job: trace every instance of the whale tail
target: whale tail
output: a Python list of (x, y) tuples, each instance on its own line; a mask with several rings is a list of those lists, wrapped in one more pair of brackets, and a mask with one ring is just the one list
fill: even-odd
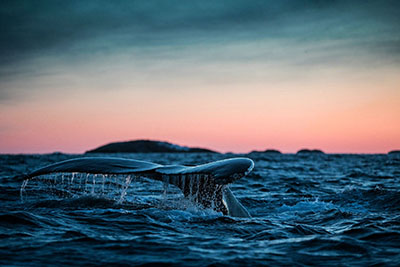
[(104, 157), (86, 157), (63, 161), (43, 167), (25, 175), (19, 176), (26, 182), (30, 179), (42, 175), (54, 173), (75, 173), (123, 175), (134, 175), (141, 176), (171, 184), (180, 188), (185, 196), (207, 208), (211, 208), (224, 214), (239, 217), (250, 217), (249, 213), (237, 200), (228, 187), (229, 184), (245, 176), (253, 169), (254, 165), (252, 160), (245, 158), (235, 158), (217, 161), (195, 166), (171, 165), (166, 166), (150, 162), (120, 158)]

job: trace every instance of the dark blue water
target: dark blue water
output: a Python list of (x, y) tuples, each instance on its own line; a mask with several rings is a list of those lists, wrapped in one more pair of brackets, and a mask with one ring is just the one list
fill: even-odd
[[(99, 194), (90, 186), (80, 195), (69, 195), (62, 189), (74, 187), (70, 177), (52, 177), (58, 181), (40, 180), (28, 184), (20, 198), (21, 181), (13, 181), (10, 177), (54, 162), (80, 156), (59, 154), (45, 155), (0, 155), (0, 265), (82, 265), (86, 264), (97, 265), (116, 264), (139, 265), (153, 263), (161, 263), (181, 265), (253, 265), (257, 264), (272, 265), (400, 265), (400, 157), (395, 155), (275, 155), (259, 153), (244, 155), (255, 160), (255, 168), (251, 174), (230, 186), (233, 192), (252, 215), (251, 219), (233, 218), (211, 210), (205, 210), (184, 199), (180, 192), (159, 182), (137, 179), (133, 180), (123, 195), (124, 185), (122, 180), (107, 189), (108, 194)], [(117, 156), (145, 160), (165, 164), (198, 164), (237, 155), (201, 154), (126, 154)]]

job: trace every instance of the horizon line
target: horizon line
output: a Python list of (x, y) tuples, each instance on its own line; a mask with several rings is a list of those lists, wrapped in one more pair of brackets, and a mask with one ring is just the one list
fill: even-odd
[[(23, 155), (46, 154), (68, 154), (72, 155), (77, 154), (85, 154), (89, 151), (107, 145), (115, 143), (121, 143), (139, 141), (144, 141), (161, 142), (168, 143), (179, 146), (183, 147), (194, 148), (206, 149), (216, 153), (223, 154), (241, 154), (260, 153), (264, 153), (269, 151), (276, 151), (282, 154), (296, 154), (302, 150), (319, 151), (325, 154), (363, 154), (367, 155), (378, 154), (388, 154), (392, 152), (396, 152), (400, 151), (400, 148), (391, 149), (386, 152), (332, 152), (326, 151), (320, 148), (311, 148), (306, 146), (302, 146), (295, 151), (286, 151), (284, 152), (277, 148), (273, 148), (271, 147), (259, 150), (260, 149), (252, 149), (247, 152), (237, 152), (229, 151), (223, 152), (216, 150), (212, 148), (194, 145), (195, 146), (186, 145), (182, 145), (177, 142), (161, 140), (152, 139), (144, 138), (140, 138), (136, 139), (132, 139), (123, 141), (115, 141), (107, 142), (94, 148), (90, 149), (86, 149), (81, 152), (67, 152), (60, 150), (55, 150), (47, 152), (28, 152), (30, 151), (22, 152), (1, 152), (0, 150), (0, 155)], [(115, 154), (117, 153), (126, 154), (143, 153), (141, 152), (117, 152), (113, 153), (102, 153), (105, 154)], [(188, 153), (186, 152), (143, 152), (146, 153)], [(196, 152), (199, 153), (207, 153), (205, 152)], [(188, 152), (191, 153), (197, 153), (195, 152)]]

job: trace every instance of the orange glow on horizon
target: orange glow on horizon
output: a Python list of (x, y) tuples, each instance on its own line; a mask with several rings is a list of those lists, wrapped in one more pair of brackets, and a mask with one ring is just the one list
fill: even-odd
[[(2, 117), (0, 121), (2, 126), (0, 148), (0, 153), (47, 153), (57, 151), (72, 153), (80, 153), (110, 142), (140, 139), (152, 139), (166, 141), (183, 145), (203, 147), (223, 152), (237, 152), (246, 153), (252, 150), (263, 150), (270, 148), (292, 153), (302, 148), (317, 148), (329, 153), (384, 153), (400, 147), (400, 93), (397, 89), (400, 79), (396, 77), (389, 77), (386, 83), (377, 83), (354, 81), (348, 79), (339, 84), (333, 85), (335, 81), (307, 81), (302, 85), (295, 83), (281, 85), (278, 89), (261, 83), (242, 85), (227, 85), (219, 90), (211, 87), (206, 90), (199, 89), (188, 91), (178, 89), (174, 92), (149, 89), (145, 92), (132, 90), (106, 91), (97, 94), (76, 92), (64, 97), (44, 96), (36, 101), (1, 107)], [(375, 89), (385, 86), (385, 94), (380, 94), (380, 89)], [(245, 85), (248, 90), (237, 90)], [(328, 88), (326, 84), (339, 89)]]

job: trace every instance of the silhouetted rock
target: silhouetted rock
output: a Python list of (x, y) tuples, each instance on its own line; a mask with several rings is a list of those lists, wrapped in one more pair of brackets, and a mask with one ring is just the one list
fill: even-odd
[(264, 153), (279, 154), (283, 154), (278, 150), (272, 149), (268, 149), (262, 152)]
[(278, 150), (272, 149), (268, 149), (264, 151), (259, 151), (255, 150), (249, 153), (260, 153), (275, 154), (283, 154)]
[(154, 152), (163, 153), (173, 153), (175, 152), (192, 153), (196, 152), (201, 153), (206, 152), (213, 153), (217, 152), (208, 149), (200, 148), (194, 148), (183, 146), (178, 145), (166, 142), (149, 140), (133, 140), (135, 141), (117, 142), (111, 143), (104, 145), (92, 150), (87, 151), (86, 153), (150, 153)]
[(303, 149), (299, 150), (296, 154), (326, 154), (322, 151), (317, 149), (311, 149), (313, 150), (307, 149)]
[(400, 155), (400, 150), (393, 150), (387, 153), (390, 155)]

